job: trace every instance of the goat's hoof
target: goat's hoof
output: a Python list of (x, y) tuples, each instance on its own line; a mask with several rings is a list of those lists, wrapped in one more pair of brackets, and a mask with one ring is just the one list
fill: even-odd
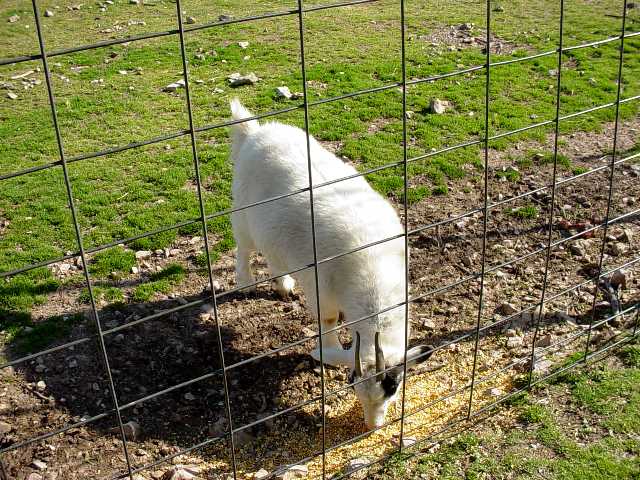
[(286, 275), (280, 278), (279, 278), (272, 282), (272, 287), (281, 298), (286, 299), (290, 298), (292, 296), (295, 285), (295, 281), (290, 275)]

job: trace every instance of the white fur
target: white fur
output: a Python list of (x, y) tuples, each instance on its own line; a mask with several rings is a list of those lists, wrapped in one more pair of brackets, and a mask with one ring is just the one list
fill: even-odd
[[(335, 327), (341, 311), (345, 322), (350, 322), (374, 313), (403, 301), (405, 292), (404, 239), (397, 238), (318, 265), (320, 312), (323, 331)], [(308, 187), (309, 183), (306, 135), (302, 129), (274, 122), (260, 125), (256, 120), (233, 125), (233, 206), (240, 207)], [(249, 262), (250, 253), (259, 250), (265, 257), (273, 275), (279, 275), (313, 263), (312, 238), (309, 191), (232, 213), (233, 230), (238, 249), (236, 271), (238, 285), (247, 285), (254, 282)], [(396, 212), (389, 202), (371, 188), (362, 176), (314, 189), (314, 206), (317, 254), (318, 261), (403, 233), (403, 227)], [(360, 333), (362, 363), (371, 365), (375, 363), (374, 332), (380, 332), (381, 345), (388, 365), (398, 364), (404, 360), (404, 305), (349, 327), (354, 337), (356, 331)], [(313, 185), (355, 174), (356, 170), (325, 149), (311, 136), (310, 143)], [(336, 332), (323, 337), (323, 357), (326, 364), (354, 366), (354, 351), (343, 349)], [(305, 293), (309, 312), (313, 318), (317, 318), (314, 269), (309, 268), (294, 275)], [(234, 121), (253, 116), (235, 99), (231, 106)], [(293, 280), (287, 276), (278, 281), (276, 287), (280, 293), (287, 294), (293, 287)], [(313, 356), (319, 358), (317, 350)]]

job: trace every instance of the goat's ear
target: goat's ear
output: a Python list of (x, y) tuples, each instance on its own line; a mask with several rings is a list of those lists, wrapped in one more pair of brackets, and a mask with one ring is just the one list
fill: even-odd
[(420, 363), (424, 362), (430, 358), (435, 348), (431, 345), (420, 345), (407, 350), (407, 366), (412, 367)]

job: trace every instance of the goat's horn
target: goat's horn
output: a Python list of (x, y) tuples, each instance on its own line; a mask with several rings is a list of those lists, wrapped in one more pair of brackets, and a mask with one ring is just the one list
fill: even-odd
[(379, 337), (380, 333), (376, 331), (375, 338), (375, 347), (376, 369), (376, 373), (379, 374), (385, 370), (385, 364), (384, 355), (382, 350), (380, 346)]
[(356, 332), (355, 356), (355, 372), (358, 377), (362, 377), (363, 376), (361, 360), (360, 355), (360, 336), (359, 332)]

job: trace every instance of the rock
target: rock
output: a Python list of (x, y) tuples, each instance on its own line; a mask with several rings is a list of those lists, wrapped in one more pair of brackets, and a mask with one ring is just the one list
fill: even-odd
[(42, 373), (47, 369), (45, 365), (40, 364), (35, 367), (35, 371), (38, 373)]
[(238, 46), (243, 49), (245, 49), (249, 46), (249, 42), (247, 41), (240, 41), (239, 43), (238, 41)]
[(31, 463), (31, 467), (35, 468), (38, 470), (43, 471), (47, 469), (47, 465), (45, 462), (36, 459)]
[(52, 17), (54, 16), (54, 12), (50, 10), (45, 10), (44, 15), (46, 17)]
[(139, 268), (135, 266), (134, 265), (131, 269), (131, 273), (134, 274), (140, 273), (139, 272)]
[(224, 15), (219, 15), (218, 20), (222, 22), (229, 21), (233, 19), (233, 17), (229, 15), (226, 15), (222, 14)]
[(188, 401), (194, 401), (196, 398), (192, 393), (188, 392), (184, 394), (184, 399)]
[(493, 9), (494, 12), (503, 12), (505, 11), (504, 7), (500, 5), (496, 5)]
[(516, 329), (510, 328), (508, 329), (507, 329), (505, 333), (507, 337), (516, 337), (517, 335)]
[(169, 256), (177, 256), (181, 254), (181, 250), (179, 249), (170, 249), (169, 252)]
[(18, 95), (11, 91), (8, 91), (7, 93), (7, 97), (12, 100), (14, 100), (18, 99)]
[(136, 5), (138, 5), (140, 2), (140, 0), (129, 0), (129, 4)]
[(510, 337), (507, 339), (506, 346), (511, 349), (523, 346), (524, 342), (522, 338), (521, 337), (513, 336), (515, 337)]
[(623, 255), (623, 254), (627, 253), (628, 249), (627, 245), (621, 242), (616, 242), (612, 244), (611, 244), (609, 248), (610, 253), (615, 256)]
[[(123, 427), (125, 438), (129, 441), (136, 441), (140, 437), (141, 429), (139, 424), (135, 421), (130, 421), (124, 424), (123, 423)], [(116, 434), (120, 432), (120, 428), (118, 427), (111, 428), (111, 432)]]
[(633, 233), (631, 229), (627, 228), (626, 227), (618, 237), (618, 241), (623, 241), (628, 243), (631, 244), (633, 239)]
[(6, 422), (0, 421), (0, 437), (9, 433), (13, 430), (13, 429), (12, 425)]
[(434, 98), (433, 100), (432, 98), (429, 106), (429, 110), (431, 113), (438, 114), (443, 114), (447, 109), (450, 105), (449, 102)]
[(551, 346), (552, 342), (552, 336), (549, 334), (548, 334), (541, 336), (537, 341), (535, 347), (547, 347)]
[(435, 330), (436, 328), (435, 321), (434, 323), (433, 319), (427, 317), (422, 319), (422, 326), (427, 329), (430, 330)]
[(227, 77), (228, 82), (231, 87), (237, 87), (247, 85), (252, 85), (258, 82), (259, 78), (252, 72), (246, 75), (242, 75), (236, 72), (232, 74)]
[(500, 397), (503, 393), (500, 389), (496, 388), (490, 388), (492, 389), (488, 389), (487, 392), (490, 396), (496, 397)]
[(290, 99), (292, 98), (292, 94), (287, 86), (276, 87), (276, 97), (279, 98), (283, 98)]
[(9, 17), (8, 20), (9, 23), (15, 23), (19, 21), (20, 19), (21, 18), (17, 15), (13, 15)]
[(197, 479), (197, 469), (191, 466), (177, 465), (171, 469), (164, 473), (160, 480), (193, 480)]
[(625, 289), (627, 285), (626, 271), (622, 269), (616, 271), (611, 275), (610, 280), (611, 285), (618, 290), (620, 288)]
[(30, 473), (26, 478), (26, 480), (43, 480), (43, 478), (40, 474), (36, 473)]
[(406, 120), (407, 119), (411, 119), (413, 117), (415, 112), (407, 110), (405, 113)]
[(46, 383), (42, 380), (41, 380), (36, 383), (36, 385), (37, 389), (43, 391), (41, 390), (45, 390), (47, 386), (46, 387)]
[(114, 336), (114, 342), (121, 343), (123, 342), (125, 338), (124, 334), (120, 333)]
[(345, 470), (345, 475), (349, 475), (355, 471), (363, 469), (368, 466), (371, 462), (371, 460), (367, 458), (357, 458), (349, 461)]
[(583, 257), (586, 253), (585, 245), (583, 241), (579, 240), (576, 240), (576, 241), (569, 244), (569, 249), (571, 253), (579, 257)]
[(152, 252), (150, 251), (143, 250), (139, 251), (136, 251), (135, 254), (135, 258), (138, 260), (143, 260), (151, 258), (152, 254)]
[(533, 368), (534, 373), (537, 373), (543, 375), (548, 374), (551, 369), (553, 365), (553, 362), (549, 360), (542, 360), (534, 363), (534, 370)]
[(513, 304), (506, 302), (501, 305), (500, 304), (499, 311), (504, 315), (512, 315), (519, 311), (518, 310)]
[(187, 16), (186, 19), (186, 23), (189, 24), (194, 24), (196, 23), (196, 19), (192, 16)]
[(163, 91), (170, 92), (174, 92), (178, 90), (179, 89), (184, 88), (185, 84), (185, 83), (184, 79), (181, 79), (176, 82), (170, 84), (163, 88)]
[(292, 465), (294, 466), (287, 467), (275, 473), (275, 479), (280, 480), (292, 480), (296, 479), (305, 478), (308, 476), (308, 468), (304, 465)]
[(256, 472), (253, 473), (252, 478), (254, 480), (265, 480), (270, 477), (271, 473), (264, 469), (261, 469)]

